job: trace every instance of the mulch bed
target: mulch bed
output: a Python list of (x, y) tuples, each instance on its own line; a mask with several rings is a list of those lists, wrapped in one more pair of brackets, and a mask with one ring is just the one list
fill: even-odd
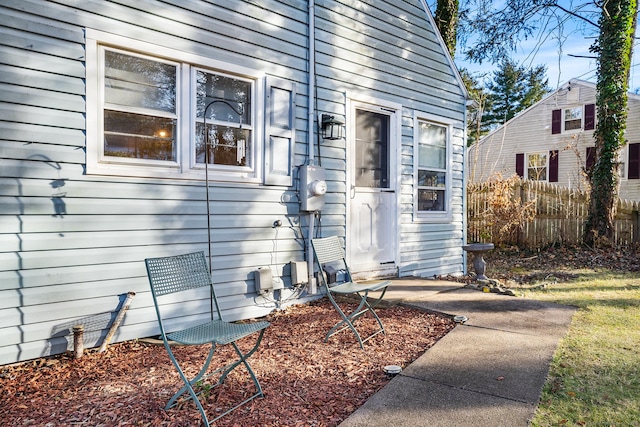
[[(271, 325), (267, 330), (260, 348), (249, 360), (259, 379), (265, 395), (220, 419), (217, 426), (336, 426), (391, 379), (382, 371), (385, 365), (399, 365), (404, 368), (456, 326), (449, 318), (399, 306), (377, 309), (387, 331), (386, 335), (379, 335), (367, 342), (361, 351), (352, 332), (342, 332), (324, 343), (324, 335), (339, 317), (326, 298), (309, 304), (295, 306), (268, 316)], [(180, 386), (179, 378), (162, 345), (149, 344), (142, 341), (131, 341), (112, 345), (103, 354), (89, 349), (81, 359), (75, 359), (69, 354), (33, 360), (28, 362), (0, 367), (0, 425), (13, 426), (193, 426), (202, 423), (194, 404), (189, 403), (164, 411), (166, 402)], [(207, 397), (205, 408), (211, 414), (223, 412), (231, 401), (253, 393), (250, 383), (245, 379), (246, 371), (237, 368), (227, 379), (223, 385), (211, 391)], [(192, 360), (191, 366), (200, 367), (208, 348), (181, 347), (177, 351), (180, 360)], [(215, 363), (222, 363), (232, 352), (225, 346), (217, 354)], [(361, 322), (361, 327), (373, 328), (373, 320), (367, 315)], [(241, 347), (252, 345), (246, 341)]]

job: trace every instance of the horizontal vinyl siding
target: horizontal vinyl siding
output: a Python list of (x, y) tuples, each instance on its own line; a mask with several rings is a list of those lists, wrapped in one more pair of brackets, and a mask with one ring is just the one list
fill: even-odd
[[(0, 37), (0, 169), (0, 365), (65, 351), (69, 344), (68, 328), (79, 322), (99, 330), (86, 335), (87, 346), (99, 344), (124, 295), (131, 290), (137, 293), (113, 341), (152, 335), (158, 332), (143, 260), (147, 258), (208, 249), (204, 182), (85, 175), (85, 69), (84, 28), (91, 28), (246, 67), (296, 82), (297, 92), (295, 163), (300, 166), (306, 159), (306, 132), (307, 10), (305, 2), (268, 1), (259, 6), (243, 1), (194, 2), (137, 0), (115, 2), (92, 0), (56, 3), (42, 0), (2, 1)], [(252, 271), (268, 265), (289, 284), (287, 262), (304, 259), (296, 192), (291, 188), (212, 183), (210, 190), (214, 281), (226, 319), (231, 320), (266, 315), (274, 306), (256, 295)], [(201, 301), (192, 315), (179, 321), (193, 321), (209, 304)], [(338, 175), (331, 185), (334, 191), (345, 191)], [(273, 221), (281, 219), (283, 226), (275, 231)], [(339, 223), (328, 214), (329, 223)]]
[(558, 185), (575, 188), (584, 188), (585, 183), (579, 169), (581, 162), (575, 154), (577, 149), (584, 163), (586, 146), (593, 146), (593, 130), (552, 134), (551, 121), (553, 110), (595, 103), (595, 87), (573, 84), (573, 90), (579, 90), (579, 96), (576, 101), (567, 101), (567, 89), (562, 88), (557, 91), (514, 118), (497, 130), (483, 139), (478, 146), (474, 146), (469, 152), (467, 166), (473, 181), (485, 181), (498, 172), (506, 177), (515, 174), (515, 153), (538, 153), (559, 150), (558, 160), (559, 166)]
[[(202, 181), (86, 175), (85, 27), (255, 70), (296, 83), (294, 165), (307, 162), (308, 51), (307, 2), (289, 0), (185, 2), (181, 0), (90, 0), (57, 2), (41, 0), (5, 0), (0, 7), (3, 19), (0, 25), (0, 220), (0, 365), (65, 351), (71, 345), (68, 329), (76, 324), (86, 324), (85, 345), (99, 345), (127, 291), (137, 293), (113, 341), (153, 335), (157, 330), (143, 259), (208, 249), (205, 187)], [(400, 275), (448, 274), (462, 272), (463, 214), (462, 170), (465, 99), (455, 74), (419, 0), (355, 1), (316, 0), (317, 111), (344, 115), (347, 94), (371, 96), (402, 105), (402, 138), (399, 163), (399, 196)], [(287, 262), (303, 258), (309, 216), (299, 214), (295, 179), (293, 188), (213, 182), (210, 187), (211, 227), (213, 278), (227, 321), (266, 315), (275, 306), (256, 294), (253, 273), (257, 267), (270, 266), (290, 287)], [(445, 225), (413, 221), (413, 112), (417, 110), (456, 122), (453, 143), (453, 220)], [(320, 235), (346, 235), (346, 189), (345, 141), (323, 141), (317, 159), (326, 170), (328, 190), (317, 230)], [(197, 298), (189, 316), (177, 313), (171, 324), (186, 324), (204, 315), (209, 303)], [(281, 297), (290, 303), (309, 300), (285, 289)], [(273, 221), (281, 219), (283, 226), (274, 230)]]
[[(400, 204), (398, 208), (399, 248), (398, 271), (400, 276), (412, 275), (431, 276), (438, 274), (460, 274), (463, 270), (463, 256), (461, 247), (464, 241), (463, 181), (465, 101), (463, 92), (442, 46), (419, 1), (379, 1), (368, 0), (357, 2), (316, 1), (317, 63), (318, 105), (319, 112), (329, 112), (343, 117), (346, 113), (344, 102), (346, 98), (372, 97), (401, 105), (402, 138), (399, 143), (398, 186)], [(415, 110), (455, 122), (452, 138), (452, 219), (450, 223), (416, 222), (413, 213), (413, 116)], [(328, 175), (338, 183), (346, 180), (347, 165), (343, 161), (346, 149), (343, 141), (324, 141), (320, 148), (322, 165), (329, 169)], [(346, 199), (335, 204), (329, 203), (322, 216), (322, 234), (348, 234), (345, 229), (326, 228), (328, 211), (337, 216), (346, 215)], [(328, 191), (332, 191), (331, 180)]]

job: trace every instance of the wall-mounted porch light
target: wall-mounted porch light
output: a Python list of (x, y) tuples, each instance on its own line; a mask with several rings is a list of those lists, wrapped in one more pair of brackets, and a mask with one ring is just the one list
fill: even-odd
[(323, 139), (328, 140), (337, 140), (343, 137), (342, 133), (344, 122), (332, 115), (322, 114), (321, 123), (322, 121), (322, 135)]

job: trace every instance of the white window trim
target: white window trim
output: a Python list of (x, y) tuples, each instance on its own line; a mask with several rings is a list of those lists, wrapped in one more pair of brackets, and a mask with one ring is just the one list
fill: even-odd
[[(413, 140), (414, 138), (413, 175), (413, 204), (414, 222), (451, 222), (453, 213), (452, 208), (453, 193), (452, 188), (453, 159), (452, 146), (452, 140), (455, 121), (424, 112), (415, 111), (413, 121), (414, 129)], [(419, 167), (418, 163), (419, 143), (419, 121), (430, 122), (447, 128), (446, 148), (447, 152), (446, 165), (445, 197), (446, 199), (445, 212), (422, 211), (418, 211), (418, 175)]]
[(550, 156), (549, 151), (543, 151), (541, 152), (528, 152), (524, 154), (524, 178), (528, 180), (529, 179), (528, 175), (529, 169), (528, 164), (528, 159), (530, 155), (545, 155), (546, 161), (545, 169), (546, 173), (544, 180), (535, 180), (541, 182), (549, 182), (549, 168), (550, 170), (549, 164)]
[[(113, 34), (91, 29), (85, 29), (86, 43), (86, 173), (92, 175), (108, 175), (132, 177), (187, 179), (204, 180), (204, 167), (195, 165), (195, 151), (192, 155), (195, 138), (191, 126), (195, 112), (195, 98), (190, 87), (192, 69), (197, 68), (253, 80), (252, 104), (254, 109), (252, 117), (253, 138), (252, 157), (252, 169), (228, 167), (221, 165), (209, 165), (209, 176), (211, 180), (218, 181), (261, 183), (263, 179), (264, 139), (263, 131), (264, 115), (261, 105), (264, 98), (265, 73), (255, 70), (173, 49)], [(179, 63), (178, 82), (177, 116), (182, 125), (178, 126), (176, 137), (178, 141), (177, 154), (177, 162), (170, 164), (166, 162), (156, 165), (151, 161), (142, 162), (129, 159), (125, 162), (111, 162), (102, 160), (102, 107), (100, 102), (102, 98), (100, 52), (101, 45), (169, 61)]]
[(618, 160), (621, 166), (619, 173), (619, 177), (621, 181), (627, 181), (628, 179), (629, 152), (629, 145), (634, 142), (627, 141), (623, 148), (619, 151), (618, 156)]
[[(566, 106), (561, 108), (561, 115), (562, 115), (561, 119), (562, 133), (571, 134), (579, 133), (584, 131), (585, 111), (585, 105), (581, 104), (580, 105)], [(565, 127), (566, 124), (565, 115), (566, 110), (570, 110), (580, 108), (581, 110), (581, 123), (579, 128), (566, 130)]]

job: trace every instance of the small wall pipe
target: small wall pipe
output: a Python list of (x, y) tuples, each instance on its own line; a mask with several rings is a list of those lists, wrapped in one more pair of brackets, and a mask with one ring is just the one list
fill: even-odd
[(132, 300), (135, 295), (135, 292), (129, 292), (119, 312), (101, 346), (98, 353), (104, 352), (115, 332), (119, 326)]
[[(309, 31), (309, 35), (308, 92), (308, 165), (314, 165), (315, 159), (314, 151), (315, 109), (315, 30), (315, 12), (314, 14), (315, 5), (314, 0), (309, 0), (308, 11)], [(308, 229), (307, 247), (308, 283), (308, 290), (309, 294), (316, 294), (317, 290), (313, 270), (313, 252), (310, 240), (314, 237), (315, 215), (314, 211), (308, 214), (308, 220), (309, 224)]]
[(74, 358), (77, 359), (81, 358), (83, 356), (84, 344), (84, 337), (83, 339), (84, 327), (81, 325), (77, 325), (72, 328), (74, 340)]

